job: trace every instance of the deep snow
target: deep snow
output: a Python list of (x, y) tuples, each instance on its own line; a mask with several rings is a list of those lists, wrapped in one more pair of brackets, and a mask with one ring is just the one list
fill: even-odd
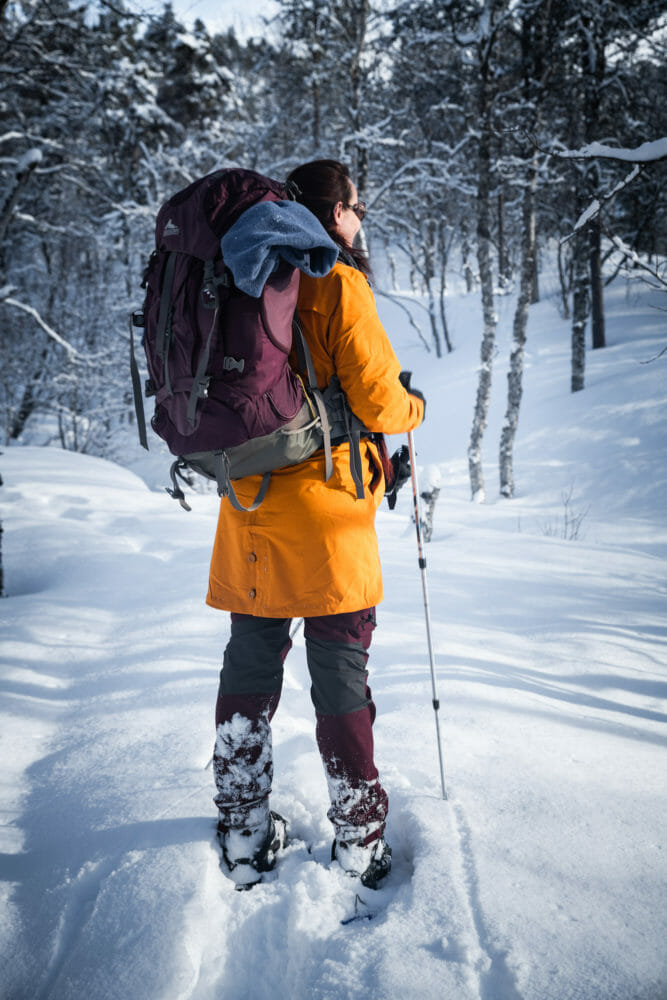
[[(426, 548), (448, 801), (441, 800), (423, 606), (408, 486), (393, 513), (384, 506), (378, 518), (386, 590), (371, 655), (371, 679), (378, 708), (377, 758), (392, 803), (388, 834), (396, 862), (386, 888), (371, 894), (329, 867), (326, 786), (316, 749), (301, 632), (288, 659), (284, 696), (274, 725), (275, 771), (273, 806), (288, 817), (297, 840), (264, 885), (240, 895), (218, 870), (209, 761), (214, 738), (212, 714), (228, 617), (203, 605), (217, 499), (197, 493), (187, 515), (160, 490), (169, 460), (164, 454), (133, 458), (134, 471), (58, 449), (10, 448), (0, 458), (0, 492), (7, 598), (0, 603), (2, 690), (0, 994), (10, 1000), (271, 1000), (275, 997), (386, 1000), (659, 1000), (667, 995), (664, 846), (667, 611), (667, 355), (648, 363), (665, 345), (665, 324), (656, 295), (618, 283), (607, 290), (609, 347), (588, 354), (585, 392), (569, 393), (569, 331), (550, 295), (530, 312), (523, 405), (515, 453), (516, 500), (498, 500), (497, 456), (511, 325), (512, 297), (501, 298), (493, 400), (485, 440), (486, 505), (470, 504), (466, 456), (476, 383), (480, 326), (477, 301), (461, 296), (450, 301), (454, 354), (436, 362), (401, 326), (400, 314), (380, 303), (399, 355), (428, 399), (427, 422), (415, 435), (421, 473), (442, 476), (433, 540)], [(567, 513), (580, 520), (578, 534), (564, 524)]]

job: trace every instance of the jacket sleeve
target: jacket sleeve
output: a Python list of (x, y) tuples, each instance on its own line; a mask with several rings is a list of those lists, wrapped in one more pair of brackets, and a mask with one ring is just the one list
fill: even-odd
[(421, 423), (424, 413), (424, 402), (407, 392), (399, 381), (401, 366), (378, 316), (374, 298), (366, 278), (358, 271), (346, 267), (338, 269), (331, 278), (339, 286), (335, 289), (337, 301), (329, 322), (328, 347), (335, 369), (352, 409), (370, 431), (397, 434), (412, 430)]

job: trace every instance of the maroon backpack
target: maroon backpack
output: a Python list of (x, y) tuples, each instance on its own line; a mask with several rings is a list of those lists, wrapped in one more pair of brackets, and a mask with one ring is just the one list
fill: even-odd
[[(148, 448), (139, 373), (134, 353), (132, 326), (143, 327), (143, 343), (149, 377), (144, 390), (156, 403), (151, 425), (177, 458), (171, 467), (172, 488), (167, 491), (189, 509), (176, 477), (187, 481), (187, 469), (217, 481), (219, 495), (228, 497), (238, 509), (255, 509), (265, 496), (272, 468), (299, 463), (324, 446), (326, 454), (326, 477), (331, 476), (331, 417), (337, 430), (355, 420), (335, 382), (323, 395), (318, 389), (308, 350), (295, 318), (300, 271), (283, 261), (266, 282), (260, 298), (254, 298), (237, 289), (220, 251), (221, 238), (248, 208), (262, 201), (288, 200), (290, 191), (281, 183), (249, 170), (224, 169), (203, 177), (168, 199), (159, 211), (156, 224), (156, 246), (144, 274), (145, 298), (142, 311), (131, 314), (131, 369), (140, 443)], [(235, 496), (231, 479), (262, 472), (262, 486), (250, 508), (243, 508)], [(289, 365), (289, 358), (295, 326), (295, 344), (308, 389)]]

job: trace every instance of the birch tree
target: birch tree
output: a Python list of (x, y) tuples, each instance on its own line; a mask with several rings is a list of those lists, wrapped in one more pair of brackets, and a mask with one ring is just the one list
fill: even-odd
[(485, 491), (482, 461), (482, 443), (487, 421), (491, 390), (497, 319), (494, 301), (492, 259), (491, 218), (491, 201), (493, 185), (492, 140), (494, 125), (494, 105), (497, 83), (493, 70), (494, 48), (504, 5), (498, 0), (486, 0), (473, 12), (476, 17), (476, 30), (470, 47), (476, 58), (476, 108), (480, 134), (477, 153), (477, 194), (476, 198), (477, 254), (482, 300), (483, 329), (480, 353), (480, 364), (473, 420), (468, 449), (468, 462), (472, 499), (476, 502), (485, 502)]
[[(506, 412), (501, 432), (499, 456), (500, 495), (509, 498), (513, 497), (515, 488), (513, 454), (523, 391), (523, 369), (529, 307), (534, 298), (535, 275), (537, 270), (536, 207), (540, 152), (533, 147), (526, 165), (523, 185), (521, 220), (521, 255), (519, 289), (514, 316), (509, 368), (507, 377), (508, 387)], [(523, 15), (521, 23), (522, 107), (524, 117), (528, 116), (531, 130), (536, 134), (540, 129), (545, 91), (551, 67), (547, 57), (550, 45), (553, 41), (551, 18), (552, 0), (546, 0), (541, 6)]]

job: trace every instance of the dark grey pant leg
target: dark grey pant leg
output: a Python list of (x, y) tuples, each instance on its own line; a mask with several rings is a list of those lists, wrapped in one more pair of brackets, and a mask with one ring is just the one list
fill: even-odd
[(232, 613), (230, 638), (224, 653), (223, 666), (220, 675), (219, 695), (260, 693), (269, 694), (281, 690), (284, 660), (292, 644), (289, 638), (290, 619), (263, 618)]
[(311, 697), (317, 713), (328, 715), (337, 715), (360, 710), (370, 705), (370, 692), (367, 685), (367, 671), (368, 653), (375, 624), (375, 608), (357, 612), (307, 618), (304, 623), (304, 629), (308, 666), (311, 678)]
[(372, 728), (376, 713), (367, 679), (366, 665), (375, 622), (375, 608), (353, 613), (305, 619), (306, 650), (312, 682), (311, 695), (316, 709), (317, 723), (316, 736), (327, 779), (331, 805), (328, 813), (337, 841), (370, 843), (382, 835), (388, 811), (388, 800), (375, 766)]
[(216, 739), (213, 757), (214, 774), (217, 791), (215, 801), (219, 811), (219, 829), (258, 828), (268, 822), (270, 794), (273, 774), (271, 722), (280, 698), (284, 659), (291, 645), (289, 638), (290, 619), (268, 619), (232, 614), (231, 636), (225, 652), (216, 707)]

